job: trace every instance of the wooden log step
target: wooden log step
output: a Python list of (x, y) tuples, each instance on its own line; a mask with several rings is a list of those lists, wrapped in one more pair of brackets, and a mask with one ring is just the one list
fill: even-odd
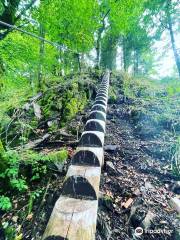
[(106, 89), (108, 89), (108, 84), (106, 83), (102, 85), (101, 85), (99, 89), (99, 90), (104, 89), (108, 90)]
[[(98, 167), (99, 166), (102, 166), (104, 161), (104, 149), (101, 147), (97, 148), (99, 147), (87, 147), (81, 146), (77, 148), (76, 153), (78, 153), (80, 151), (86, 151), (94, 153), (94, 156), (95, 154), (98, 159), (99, 163)], [(90, 162), (92, 162), (92, 160), (87, 160)], [(74, 165), (77, 165), (73, 163), (75, 162), (71, 163)], [(84, 165), (82, 164), (77, 164), (80, 165)]]
[(104, 100), (98, 100), (94, 102), (94, 105), (99, 104), (104, 105), (106, 108), (107, 104)]
[(97, 131), (105, 133), (105, 122), (101, 120), (95, 119), (92, 119), (88, 120), (85, 126), (84, 130), (87, 131)]
[(85, 166), (71, 165), (68, 170), (63, 186), (62, 193), (63, 196), (68, 196), (73, 198), (86, 199), (96, 200), (98, 198), (99, 184), (100, 180), (101, 168), (99, 167), (89, 166)]
[(96, 100), (103, 100), (107, 102), (107, 100), (108, 98), (104, 96), (96, 96)]
[(91, 166), (100, 166), (100, 162), (98, 158), (94, 153), (94, 152), (89, 151), (85, 150), (87, 151), (78, 151), (74, 156), (72, 160), (72, 165)]
[[(46, 230), (43, 236), (42, 240), (58, 239), (71, 240), (95, 240), (96, 225), (97, 217), (98, 200), (83, 200), (65, 197), (61, 196), (57, 201), (55, 205), (47, 226)], [(58, 236), (60, 238), (54, 238)]]
[(108, 94), (108, 90), (101, 89), (103, 90), (100, 89), (97, 94), (104, 93), (104, 94)]
[(93, 147), (102, 147), (104, 143), (104, 133), (103, 133), (96, 131), (89, 131), (87, 132), (83, 132), (83, 133), (80, 139), (78, 146)]
[(108, 98), (108, 95), (105, 93), (100, 93), (95, 96), (97, 97), (102, 96)]
[(99, 104), (95, 104), (95, 106), (94, 104), (91, 110), (94, 111), (96, 110), (101, 111), (105, 113), (106, 113), (106, 107), (103, 105)]
[(89, 116), (88, 119), (89, 120), (90, 119), (94, 119), (101, 120), (105, 122), (106, 120), (106, 114), (104, 112), (96, 110), (92, 111), (91, 111)]
[[(94, 119), (89, 119), (86, 123), (85, 127), (84, 128), (85, 131), (90, 131), (88, 130), (90, 129), (86, 130), (87, 126), (92, 127), (91, 131), (94, 131), (105, 132), (106, 126), (106, 122), (105, 124), (104, 120)], [(99, 124), (101, 127), (102, 128), (99, 128)], [(94, 129), (93, 127), (94, 125)]]

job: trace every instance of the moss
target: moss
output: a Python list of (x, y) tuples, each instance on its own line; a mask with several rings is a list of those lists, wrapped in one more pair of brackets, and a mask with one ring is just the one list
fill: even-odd
[(63, 104), (64, 104), (63, 111), (62, 115), (61, 126), (64, 126), (66, 122), (70, 121), (78, 112), (83, 110), (87, 102), (87, 98), (85, 93), (74, 93), (70, 90), (67, 92), (66, 99)]
[(53, 132), (58, 130), (59, 128), (58, 123), (57, 122), (53, 122), (52, 124), (48, 129), (49, 132)]
[(111, 87), (110, 85), (109, 90), (109, 102), (110, 104), (115, 103), (116, 103), (118, 94), (117, 89), (115, 87)]
[(0, 141), (0, 157), (3, 153), (4, 154), (5, 151), (1, 140)]
[(56, 162), (64, 162), (68, 157), (68, 151), (65, 149), (55, 152), (49, 153), (48, 156), (49, 161)]

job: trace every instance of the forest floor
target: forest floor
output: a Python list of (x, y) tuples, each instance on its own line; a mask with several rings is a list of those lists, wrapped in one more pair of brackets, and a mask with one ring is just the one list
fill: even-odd
[[(107, 119), (105, 145), (105, 167), (102, 174), (100, 190), (100, 204), (98, 216), (97, 235), (97, 240), (110, 239), (114, 240), (149, 239), (157, 239), (162, 240), (169, 239), (179, 239), (178, 231), (179, 225), (179, 221), (174, 210), (169, 206), (169, 200), (177, 193), (179, 193), (179, 187), (175, 186), (176, 182), (172, 175), (168, 174), (166, 170), (167, 161), (161, 161), (161, 155), (154, 157), (154, 146), (158, 147), (161, 143), (161, 139), (154, 140), (150, 139), (142, 139), (136, 131), (136, 126), (131, 119), (127, 115), (129, 108), (129, 104), (123, 101), (123, 96), (119, 100), (120, 104), (109, 104)], [(136, 227), (143, 227), (144, 233), (138, 237), (134, 234)], [(159, 232), (153, 232), (153, 230), (159, 230)]]
[[(108, 106), (105, 145), (105, 165), (102, 171), (100, 189), (96, 240), (127, 240), (138, 239), (176, 240), (180, 239), (179, 230), (179, 220), (176, 212), (169, 203), (170, 199), (180, 194), (179, 179), (169, 171), (170, 163), (168, 159), (168, 147), (164, 143), (163, 134), (167, 134), (166, 130), (161, 131), (161, 134), (157, 135), (157, 128), (149, 125), (147, 121), (134, 121), (134, 118), (130, 112), (130, 107), (134, 102), (125, 98), (121, 90), (118, 95), (117, 100), (113, 103), (109, 102)], [(40, 240), (46, 226), (52, 210), (56, 201), (60, 195), (63, 182), (65, 176), (70, 162), (77, 145), (77, 137), (82, 133), (84, 124), (91, 108), (88, 107), (64, 128), (52, 133), (49, 138), (34, 148), (35, 151), (45, 153), (58, 150), (63, 147), (67, 147), (69, 155), (67, 160), (58, 169), (51, 165), (48, 168), (48, 173), (41, 180), (34, 183), (35, 188), (41, 190), (40, 195), (30, 202), (28, 192), (14, 197), (13, 203), (14, 209), (10, 212), (1, 215), (2, 222), (10, 224), (8, 228), (0, 229), (0, 240), (10, 240), (15, 238), (6, 237), (14, 234), (14, 228), (18, 232), (16, 240)], [(138, 232), (135, 235), (135, 229), (140, 226), (144, 231), (142, 235), (137, 236)], [(143, 123), (142, 127), (143, 131), (139, 131), (139, 124)], [(75, 128), (77, 131), (70, 131)], [(8, 229), (8, 233), (3, 229)]]

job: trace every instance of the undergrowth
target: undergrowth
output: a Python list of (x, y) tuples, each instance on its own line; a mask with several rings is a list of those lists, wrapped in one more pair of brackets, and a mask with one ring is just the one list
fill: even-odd
[(0, 161), (6, 164), (3, 171), (1, 167), (0, 180), (0, 186), (1, 184), (0, 192), (1, 196), (0, 197), (0, 209), (5, 211), (10, 210), (12, 206), (11, 199), (11, 193), (22, 193), (26, 191), (32, 191), (36, 194), (31, 197), (38, 195), (36, 191), (34, 192), (34, 183), (40, 182), (42, 178), (47, 175), (50, 164), (57, 163), (63, 163), (68, 157), (68, 153), (66, 149), (64, 149), (55, 152), (51, 152), (47, 154), (38, 153), (34, 151), (25, 151), (19, 152), (12, 150), (4, 151), (1, 155)]
[[(174, 176), (180, 177), (180, 108), (180, 84), (179, 79), (175, 79), (170, 81), (158, 80), (151, 79), (143, 77), (133, 77), (127, 74), (122, 73), (118, 73), (119, 81), (113, 82), (113, 90), (110, 91), (111, 100), (116, 97), (121, 93), (123, 94), (124, 100), (128, 106), (130, 115), (136, 127), (136, 134), (137, 134), (144, 139), (157, 140), (162, 142), (164, 146), (165, 155), (167, 163), (171, 163), (171, 171)], [(159, 156), (163, 154), (159, 148)], [(118, 101), (117, 97), (115, 101)]]

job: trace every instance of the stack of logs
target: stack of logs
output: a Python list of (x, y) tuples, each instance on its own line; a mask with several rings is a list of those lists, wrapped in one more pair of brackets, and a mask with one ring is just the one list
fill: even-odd
[(100, 180), (101, 170), (104, 160), (104, 155), (103, 150), (105, 130), (106, 115), (108, 95), (109, 79), (109, 72), (107, 71), (104, 76), (88, 119), (78, 145), (77, 149), (67, 173), (63, 186), (62, 193), (55, 205), (43, 236), (43, 240), (57, 239), (58, 240), (62, 239), (73, 240), (91, 240), (95, 239), (96, 226), (98, 203), (98, 195)]

